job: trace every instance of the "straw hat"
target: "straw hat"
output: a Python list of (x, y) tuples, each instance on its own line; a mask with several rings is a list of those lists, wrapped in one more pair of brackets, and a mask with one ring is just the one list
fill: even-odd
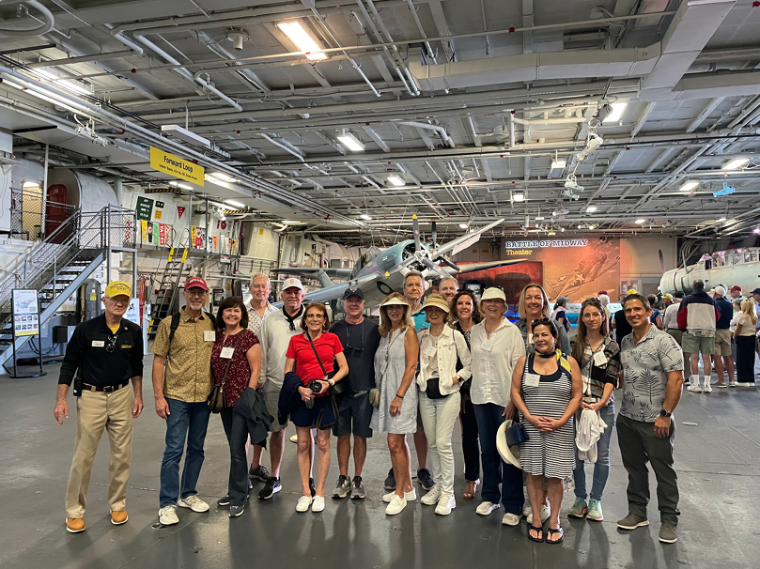
[(503, 460), (521, 470), (520, 459), (520, 449), (518, 444), (512, 447), (508, 447), (506, 432), (508, 428), (512, 426), (513, 422), (512, 420), (507, 420), (501, 424), (497, 432), (496, 437), (497, 450)]
[(446, 298), (439, 294), (431, 294), (426, 300), (424, 305), (421, 309), (426, 310), (432, 307), (438, 308), (442, 310), (447, 313), (450, 313), (450, 308)]

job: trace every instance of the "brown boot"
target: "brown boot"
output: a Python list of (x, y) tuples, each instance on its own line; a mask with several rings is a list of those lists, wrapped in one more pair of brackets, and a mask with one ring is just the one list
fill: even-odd
[(111, 511), (111, 520), (112, 524), (117, 525), (122, 525), (128, 521), (128, 516), (125, 510), (119, 511)]
[(83, 532), (86, 528), (83, 518), (78, 518), (66, 517), (66, 528), (68, 532), (73, 533), (78, 533)]

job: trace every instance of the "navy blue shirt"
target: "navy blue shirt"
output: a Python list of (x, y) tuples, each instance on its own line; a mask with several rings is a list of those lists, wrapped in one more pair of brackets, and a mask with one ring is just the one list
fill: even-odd
[(331, 326), (330, 331), (338, 336), (343, 347), (345, 356), (349, 367), (349, 372), (345, 379), (348, 383), (350, 393), (354, 394), (372, 389), (375, 385), (374, 357), (381, 339), (378, 325), (365, 317), (361, 324), (353, 325), (344, 320), (337, 321)]
[(733, 308), (732, 303), (723, 297), (715, 300), (715, 304), (720, 313), (720, 318), (716, 322), (716, 329), (729, 329), (733, 314)]

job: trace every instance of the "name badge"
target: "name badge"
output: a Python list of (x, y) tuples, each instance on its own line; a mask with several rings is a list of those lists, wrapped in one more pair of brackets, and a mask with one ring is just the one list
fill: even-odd
[(424, 350), (424, 354), (429, 357), (434, 357), (436, 354), (436, 348), (432, 346), (428, 345)]
[(481, 346), (483, 350), (483, 351), (490, 352), (492, 349), (492, 343), (490, 340), (486, 340), (482, 342)]
[(215, 342), (215, 331), (204, 331), (204, 341), (207, 342)]
[(596, 366), (601, 367), (606, 366), (606, 365), (608, 361), (606, 357), (603, 352), (596, 352), (593, 357), (594, 363)]
[(533, 344), (533, 334), (531, 333), (530, 332), (527, 336), (527, 343), (529, 344)]
[(230, 347), (223, 347), (221, 351), (220, 357), (223, 359), (231, 359), (233, 355), (234, 351), (234, 348)]
[(101, 341), (92, 340), (92, 347), (101, 347), (101, 348), (105, 346), (105, 342), (101, 340)]
[(540, 383), (540, 375), (532, 373), (527, 373), (525, 376), (525, 386), (530, 387), (538, 387)]

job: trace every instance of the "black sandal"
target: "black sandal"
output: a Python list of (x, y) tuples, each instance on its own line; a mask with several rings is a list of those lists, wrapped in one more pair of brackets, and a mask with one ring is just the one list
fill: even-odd
[[(543, 526), (534, 526), (530, 525), (528, 529), (528, 533), (527, 535), (530, 540), (536, 542), (540, 543), (544, 542)], [(534, 530), (538, 534), (540, 531), (541, 538), (534, 537), (530, 534), (530, 530)]]
[(546, 539), (546, 543), (551, 544), (559, 544), (563, 542), (564, 538), (564, 532), (562, 526), (556, 529), (548, 528), (548, 537), (550, 537), (554, 534), (560, 534), (560, 539), (554, 540)]

